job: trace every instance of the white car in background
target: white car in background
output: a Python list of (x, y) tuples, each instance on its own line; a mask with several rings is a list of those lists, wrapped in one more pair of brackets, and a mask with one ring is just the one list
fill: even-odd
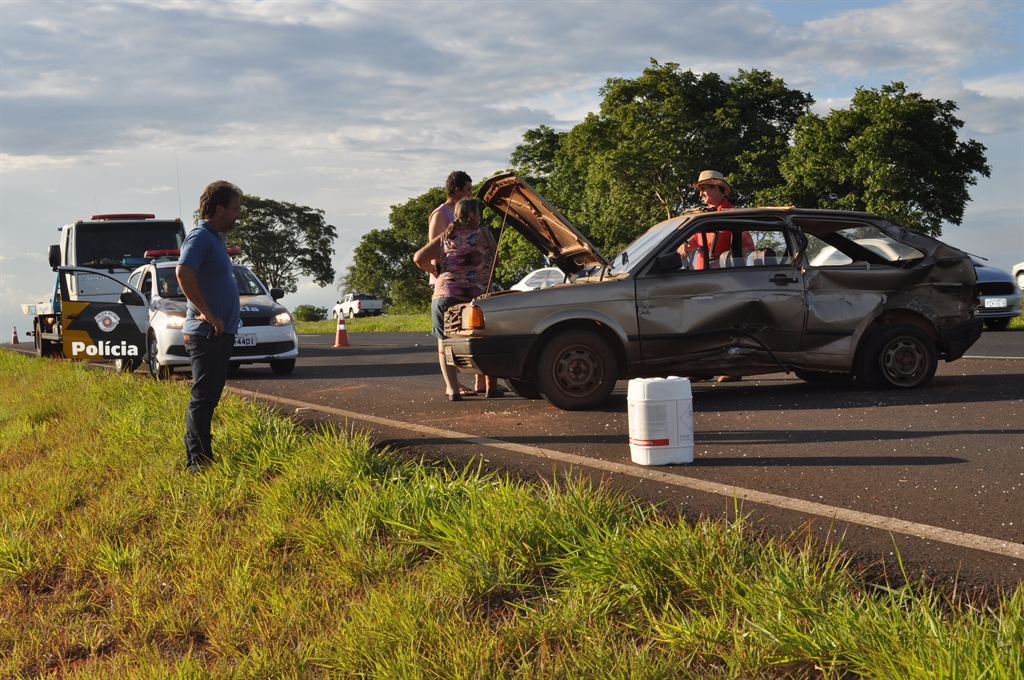
[[(268, 289), (247, 267), (235, 263), (233, 273), (240, 295), (240, 326), (235, 336), (235, 346), (229, 366), (235, 370), (243, 364), (268, 363), (275, 374), (287, 374), (293, 372), (298, 352), (298, 343), (291, 313), (276, 301), (285, 295), (281, 289)], [(149, 328), (146, 345), (149, 370), (157, 379), (168, 379), (177, 366), (190, 366), (190, 358), (184, 346), (182, 329), (186, 313), (187, 301), (178, 284), (175, 271), (177, 265), (176, 256), (172, 259), (152, 262), (133, 271), (127, 283), (144, 294), (149, 307)], [(135, 366), (118, 366), (123, 370), (134, 370)]]
[(514, 290), (527, 291), (550, 287), (562, 283), (566, 282), (566, 274), (556, 267), (549, 267), (536, 270), (528, 274), (518, 282), (510, 287), (510, 290)]
[(1015, 279), (1016, 285), (1024, 292), (1024, 262), (1019, 262), (1011, 267), (1011, 272)]

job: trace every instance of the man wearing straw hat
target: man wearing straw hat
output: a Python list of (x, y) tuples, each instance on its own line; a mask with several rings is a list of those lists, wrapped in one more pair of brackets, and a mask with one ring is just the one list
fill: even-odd
[[(727, 231), (700, 233), (695, 234), (678, 248), (680, 255), (686, 256), (690, 253), (695, 253), (693, 267), (696, 271), (708, 268), (709, 260), (713, 265), (722, 253), (730, 252), (732, 247), (732, 231)], [(735, 206), (725, 197), (731, 193), (731, 188), (721, 173), (713, 170), (706, 170), (701, 173), (697, 182), (691, 187), (699, 190), (701, 199), (708, 208), (717, 211), (733, 210)], [(745, 231), (742, 235), (742, 252), (745, 256), (755, 249), (751, 235)], [(742, 380), (740, 376), (731, 376), (723, 375), (718, 377), (718, 383)]]
[[(683, 257), (695, 252), (694, 269), (706, 269), (708, 261), (716, 261), (718, 255), (730, 251), (732, 234), (728, 231), (695, 234), (679, 247), (678, 251)], [(726, 196), (731, 193), (731, 188), (721, 173), (713, 170), (706, 170), (700, 173), (698, 182), (691, 186), (699, 190), (701, 199), (708, 208), (717, 211), (731, 210), (736, 208)], [(754, 243), (748, 231), (743, 233), (742, 251), (744, 256), (754, 249)]]

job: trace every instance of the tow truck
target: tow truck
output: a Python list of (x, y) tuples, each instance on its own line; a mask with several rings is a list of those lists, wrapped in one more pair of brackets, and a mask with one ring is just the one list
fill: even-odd
[(32, 335), (37, 356), (64, 357), (89, 361), (114, 361), (119, 368), (130, 370), (145, 356), (148, 307), (143, 294), (126, 283), (130, 273), (139, 266), (147, 263), (152, 252), (180, 249), (186, 235), (181, 219), (157, 220), (153, 214), (101, 214), (60, 227), (60, 243), (48, 247), (48, 262), (56, 275), (50, 299), (21, 305), (24, 313), (33, 317)]

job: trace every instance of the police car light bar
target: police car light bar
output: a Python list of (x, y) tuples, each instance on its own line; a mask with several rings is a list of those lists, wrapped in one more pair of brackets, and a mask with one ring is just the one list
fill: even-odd
[(166, 249), (162, 250), (148, 250), (144, 252), (143, 257), (151, 260), (160, 258), (177, 259), (180, 254), (180, 250), (174, 249)]
[(141, 219), (155, 219), (155, 214), (100, 214), (91, 216), (91, 220), (118, 220)]

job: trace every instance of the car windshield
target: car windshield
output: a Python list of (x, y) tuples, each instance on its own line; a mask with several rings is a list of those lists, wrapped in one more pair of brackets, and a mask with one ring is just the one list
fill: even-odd
[(627, 273), (663, 242), (668, 235), (686, 221), (687, 217), (680, 217), (657, 224), (651, 228), (621, 251), (611, 260), (612, 267), (609, 273), (613, 275)]
[(184, 299), (184, 295), (181, 290), (177, 281), (175, 267), (162, 267), (157, 269), (157, 280), (159, 296), (163, 298), (179, 298)]
[(263, 295), (267, 294), (266, 290), (263, 285), (255, 275), (245, 267), (236, 265), (233, 272), (239, 292), (240, 296), (244, 296)]

